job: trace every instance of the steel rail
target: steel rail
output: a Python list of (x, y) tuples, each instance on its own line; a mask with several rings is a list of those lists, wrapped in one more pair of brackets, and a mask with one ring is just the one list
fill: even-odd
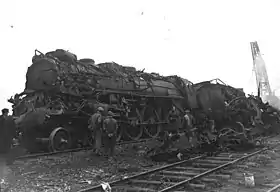
[[(166, 188), (159, 191), (157, 192), (165, 192), (172, 191), (190, 183), (192, 181), (196, 180), (213, 173), (230, 166), (241, 161), (263, 152), (267, 150), (272, 149), (280, 145), (280, 143), (277, 143), (272, 146), (266, 147), (263, 148), (259, 150), (243, 156), (234, 160), (230, 161), (211, 169), (187, 179), (180, 182), (176, 183), (171, 186)], [(187, 163), (195, 163), (195, 159), (196, 160), (202, 159), (207, 156), (203, 155), (202, 155), (190, 159), (181, 161), (167, 165), (144, 172), (128, 177), (111, 182), (108, 183), (111, 187), (121, 183), (124, 183), (137, 178), (152, 174), (158, 172)], [(100, 190), (102, 191), (102, 187), (101, 185), (97, 185), (92, 187), (91, 187), (77, 191), (80, 192), (88, 192)]]
[[(17, 157), (14, 159), (19, 160), (33, 158), (35, 158), (43, 156), (49, 156), (53, 155), (66, 153), (75, 152), (86, 150), (90, 150), (93, 148), (91, 147), (86, 147), (84, 148), (78, 148), (70, 149), (62, 151), (49, 152), (39, 153), (25, 155)], [(128, 141), (118, 142), (117, 145), (122, 145), (138, 143), (142, 143), (152, 140), (152, 138), (148, 138), (150, 139), (144, 139), (136, 141)]]
[(265, 192), (273, 192), (279, 189), (280, 188), (280, 184), (277, 185), (270, 189)]
[(221, 165), (217, 167), (204, 172), (195, 176), (180, 182), (176, 184), (159, 191), (160, 192), (168, 192), (172, 190), (176, 189), (186, 184), (187, 184), (192, 181), (208, 175), (226, 167), (230, 166), (240, 161), (244, 160), (253, 156), (269, 149), (270, 148), (265, 147), (265, 148), (249, 154), (242, 157)]
[[(111, 186), (127, 181), (140, 177), (144, 176), (160, 171), (177, 166), (183, 164), (205, 157), (205, 155), (201, 155), (199, 156), (185, 160), (177, 162), (167, 165), (157, 168), (147, 171), (131, 176), (121, 179), (114, 181), (109, 183), (110, 185)], [(97, 185), (92, 187), (91, 187), (84, 189), (83, 189), (77, 192), (89, 192), (95, 190), (102, 190), (102, 186), (101, 185)]]
[(261, 153), (270, 149), (272, 149), (280, 145), (280, 143), (278, 143), (270, 147), (265, 147), (262, 149), (244, 156), (240, 158), (236, 159), (232, 161), (219, 166), (210, 170), (206, 171), (191, 178), (180, 182), (176, 184), (166, 188), (158, 192), (168, 192), (172, 190), (176, 189), (186, 184), (187, 184), (192, 181), (208, 175), (212, 173), (220, 170), (221, 169), (225, 168), (234, 164), (240, 161), (244, 160), (253, 156), (257, 154)]

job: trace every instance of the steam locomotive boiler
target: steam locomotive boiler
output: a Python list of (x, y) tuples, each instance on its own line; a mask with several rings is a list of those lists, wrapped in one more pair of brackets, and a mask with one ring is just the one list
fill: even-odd
[[(164, 130), (178, 129), (181, 125), (184, 109), (189, 108), (189, 100), (195, 97), (191, 81), (175, 76), (170, 76), (164, 77), (154, 73), (147, 73), (143, 71), (138, 71), (132, 67), (127, 67), (119, 65), (113, 62), (97, 64), (91, 59), (77, 59), (77, 56), (67, 51), (60, 49), (44, 54), (36, 50), (32, 61), (32, 65), (27, 69), (26, 77), (25, 90), (21, 93), (8, 100), (13, 103), (13, 115), (17, 117), (16, 122), (19, 128), (23, 133), (23, 142), (26, 148), (30, 151), (37, 151), (39, 146), (52, 151), (57, 151), (75, 147), (79, 144), (86, 145), (90, 144), (89, 134), (87, 129), (89, 116), (94, 113), (97, 106), (103, 106), (105, 110), (105, 116), (108, 110), (113, 111), (119, 124), (118, 136), (118, 140), (125, 137), (134, 140), (140, 139), (144, 134), (150, 137), (157, 137)], [(169, 120), (169, 111), (175, 107), (178, 118), (176, 126), (172, 126)]]

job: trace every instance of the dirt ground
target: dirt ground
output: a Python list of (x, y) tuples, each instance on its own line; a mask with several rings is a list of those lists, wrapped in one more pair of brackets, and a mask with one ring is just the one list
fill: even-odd
[(118, 146), (116, 150), (116, 160), (109, 160), (103, 157), (98, 157), (90, 151), (84, 152), (79, 152), (43, 157), (35, 159), (18, 160), (11, 166), (5, 166), (5, 184), (1, 187), (9, 190), (6, 191), (15, 192), (75, 192), (83, 188), (86, 188), (98, 184), (102, 181), (110, 181), (118, 179), (122, 176), (127, 176), (150, 169), (152, 167), (162, 166), (162, 163), (156, 163), (144, 158), (143, 154), (147, 147), (155, 146), (156, 142), (148, 142), (150, 143), (133, 144), (122, 146)]
[[(102, 181), (111, 181), (156, 167), (164, 165), (161, 163), (156, 163), (144, 158), (144, 153), (146, 149), (159, 143), (150, 142), (149, 143), (133, 144), (117, 147), (116, 160), (109, 161), (103, 157), (97, 157), (90, 151), (84, 152), (78, 152), (38, 158), (36, 159), (17, 160), (12, 166), (4, 166), (5, 183), (1, 186), (9, 190), (5, 191), (16, 192), (75, 192), (83, 188), (86, 188), (98, 184)], [(225, 181), (221, 181), (222, 187), (218, 189), (214, 189), (209, 191), (216, 192), (265, 192), (270, 188), (280, 183), (280, 146), (261, 154), (253, 157), (231, 168), (233, 174), (230, 180)], [(255, 187), (245, 187), (244, 180), (244, 173), (250, 173), (254, 175), (255, 179)], [(272, 144), (280, 140), (279, 136), (269, 141)]]
[[(265, 192), (277, 185), (280, 184), (280, 146), (275, 148), (267, 151), (261, 154), (254, 156), (247, 160), (238, 164), (230, 169), (233, 173), (230, 180), (221, 182), (221, 184), (224, 186), (219, 189), (211, 190), (213, 192)], [(255, 186), (253, 187), (245, 187), (245, 181), (244, 174), (254, 174)], [(272, 145), (280, 141), (280, 135), (276, 138), (272, 138), (268, 143)], [(280, 187), (279, 189), (274, 191), (275, 192), (280, 191)]]

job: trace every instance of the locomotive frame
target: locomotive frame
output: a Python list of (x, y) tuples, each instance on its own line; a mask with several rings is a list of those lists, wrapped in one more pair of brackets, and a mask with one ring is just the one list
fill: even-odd
[[(25, 102), (27, 101), (32, 102), (32, 111), (24, 114), (24, 117), (19, 117), (16, 121), (18, 125), (24, 133), (25, 140), (32, 143), (24, 146), (31, 152), (36, 151), (35, 145), (37, 149), (41, 145), (41, 149), (55, 151), (65, 150), (72, 147), (77, 147), (78, 142), (83, 146), (88, 146), (91, 138), (87, 128), (90, 115), (94, 113), (98, 106), (103, 106), (105, 109), (105, 116), (108, 110), (114, 111), (115, 117), (119, 122), (119, 127), (117, 140), (125, 139), (138, 140), (144, 136), (152, 138), (157, 138), (164, 130), (173, 131), (180, 128), (183, 116), (183, 111), (178, 111), (181, 115), (178, 119), (178, 127), (174, 128), (170, 123), (168, 117), (168, 113), (171, 107), (177, 102), (182, 102), (183, 98), (157, 97), (142, 95), (135, 95), (124, 93), (117, 95), (121, 98), (121, 102), (112, 105), (110, 100), (106, 105), (106, 98), (111, 98), (109, 97), (118, 93), (104, 91), (97, 94), (99, 99), (89, 100), (85, 102), (84, 98), (75, 112), (65, 112), (61, 114), (54, 114), (48, 109), (44, 108), (43, 112), (45, 117), (43, 121), (33, 126), (28, 125), (28, 116), (33, 119), (31, 116), (41, 112), (40, 110), (36, 110), (40, 105), (38, 101), (38, 98), (43, 96), (45, 101), (50, 100), (56, 101), (56, 108), (58, 103), (57, 100), (60, 100), (60, 110), (64, 105), (62, 97), (73, 97), (69, 95), (56, 95), (54, 96), (47, 93), (37, 92), (29, 93), (21, 101), (22, 106), (26, 106)], [(127, 106), (129, 106), (129, 112), (127, 116), (122, 113), (126, 112), (124, 107), (119, 108), (124, 100)], [(49, 106), (53, 106), (53, 103), (46, 105)], [(14, 110), (18, 109), (14, 106)]]

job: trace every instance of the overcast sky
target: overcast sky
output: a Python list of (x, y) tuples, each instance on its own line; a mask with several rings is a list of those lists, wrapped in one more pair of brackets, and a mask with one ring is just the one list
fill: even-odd
[(8, 1), (1, 0), (0, 5), (0, 40), (1, 62), (0, 108), (9, 106), (6, 99), (15, 94), (23, 91), (25, 83), (25, 74), (36, 48), (44, 53), (59, 48), (66, 49), (74, 53), (80, 58), (93, 58), (96, 62), (113, 61), (123, 65), (130, 65), (140, 69), (144, 68), (149, 72), (157, 72), (163, 75), (177, 74), (194, 82), (218, 78), (235, 87), (242, 87), (251, 92), (249, 87), (253, 85), (252, 67), (253, 65), (249, 41), (258, 41), (264, 59), (266, 63), (272, 88), (276, 88), (280, 83), (277, 83), (280, 70), (278, 57), (280, 38), (279, 22), (280, 18), (280, 0), (171, 0), (167, 1), (161, 0), (157, 1), (153, 0), (72, 0), (28, 0)]

